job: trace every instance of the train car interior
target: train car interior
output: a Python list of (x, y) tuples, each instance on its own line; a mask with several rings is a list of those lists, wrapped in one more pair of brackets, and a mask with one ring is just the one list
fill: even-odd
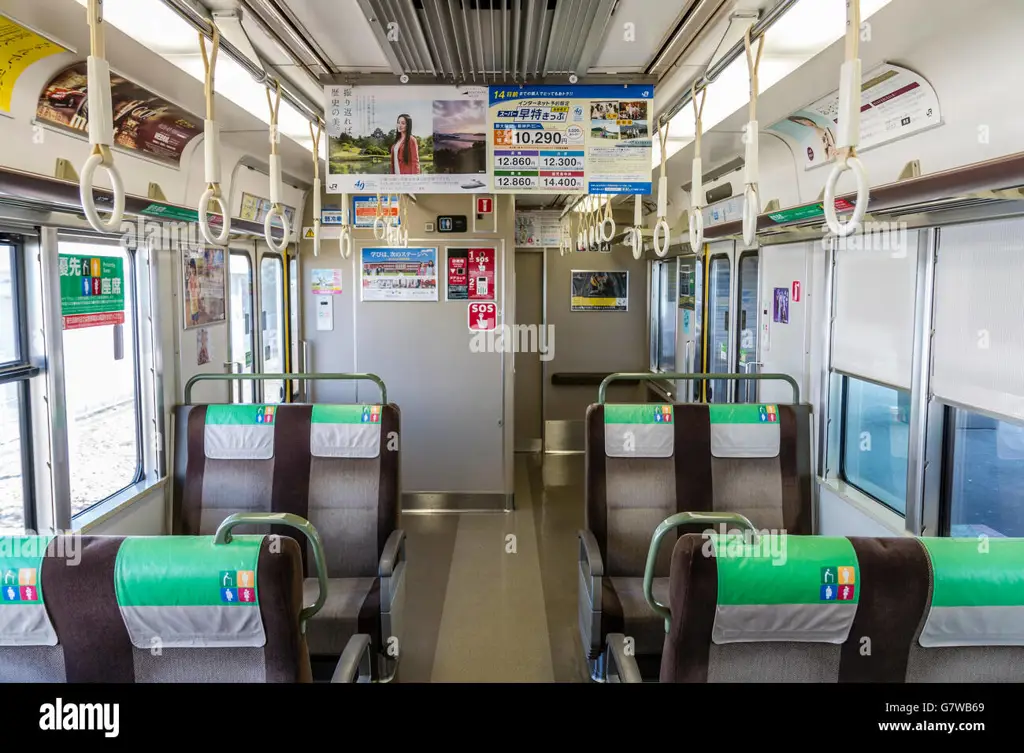
[(0, 681), (7, 683), (941, 683), (1024, 682), (1024, 96), (1013, 82), (1024, 80), (1024, 2), (1014, 0), (0, 0)]

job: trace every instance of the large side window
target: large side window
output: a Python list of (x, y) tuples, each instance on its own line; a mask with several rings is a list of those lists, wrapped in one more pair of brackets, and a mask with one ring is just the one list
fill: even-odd
[[(265, 255), (260, 262), (260, 290), (263, 352), (262, 357), (262, 372), (268, 374), (284, 372), (285, 317), (284, 302), (284, 273), (282, 260), (279, 256)], [(277, 380), (264, 381), (264, 402), (269, 403), (284, 403), (284, 382)]]
[(123, 308), (105, 303), (93, 312), (70, 317), (66, 306), (63, 338), (65, 394), (68, 432), (71, 514), (73, 518), (139, 481), (143, 472), (141, 438), (140, 384), (137, 333), (137, 296), (134, 284), (134, 253), (121, 246), (61, 240), (59, 248), (62, 280), (62, 298), (74, 301), (74, 311), (88, 312), (90, 297), (123, 295)]
[(842, 415), (842, 441), (840, 475), (844, 481), (873, 497), (901, 515), (906, 515), (906, 506), (909, 438), (909, 412), (910, 396), (908, 392), (845, 376)]
[(29, 380), (37, 371), (28, 363), (24, 296), (21, 270), (20, 243), (7, 239), (0, 239), (0, 531), (18, 533), (27, 528), (34, 528), (33, 514), (33, 493), (31, 467), (31, 445), (28, 396)]

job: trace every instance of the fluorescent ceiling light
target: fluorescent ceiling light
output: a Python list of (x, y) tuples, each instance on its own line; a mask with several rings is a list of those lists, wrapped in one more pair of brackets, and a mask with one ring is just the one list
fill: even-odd
[[(199, 46), (199, 33), (160, 0), (104, 0), (104, 20), (205, 85), (205, 71)], [(215, 74), (215, 91), (269, 126), (270, 116), (264, 85), (257, 83), (241, 65), (222, 50), (217, 55)], [(282, 98), (278, 116), (278, 125), (281, 135), (294, 141), (308, 151), (312, 151), (312, 140), (309, 134), (309, 121), (295, 108)], [(326, 159), (326, 137), (321, 142), (321, 156)], [(86, 8), (87, 0), (75, 0), (80, 5)], [(205, 118), (205, 111), (193, 113), (198, 117)], [(207, 40), (207, 52), (211, 46)], [(87, 19), (83, 11), (83, 22)]]
[[(758, 70), (760, 95), (844, 36), (846, 29), (846, 0), (801, 0), (770, 27), (764, 37), (762, 59)], [(705, 108), (702, 114), (702, 126), (705, 133), (749, 103), (749, 74), (745, 55), (741, 55), (727, 67), (708, 88)], [(666, 150), (667, 160), (694, 141), (695, 122), (692, 102), (669, 121)], [(861, 0), (861, 18), (863, 22), (889, 4), (892, 0)], [(653, 135), (652, 169), (661, 168), (660, 142), (656, 131)], [(698, 104), (705, 94), (698, 92)], [(657, 129), (657, 121), (652, 119), (652, 127)], [(759, 42), (753, 42), (755, 52)], [(839, 70), (835, 77), (838, 85)]]

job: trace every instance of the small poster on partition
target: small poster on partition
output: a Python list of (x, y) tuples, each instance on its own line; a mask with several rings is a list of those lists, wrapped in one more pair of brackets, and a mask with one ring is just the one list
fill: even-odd
[(624, 312), (628, 310), (628, 271), (586, 271), (572, 270), (571, 275), (571, 311), (611, 311)]

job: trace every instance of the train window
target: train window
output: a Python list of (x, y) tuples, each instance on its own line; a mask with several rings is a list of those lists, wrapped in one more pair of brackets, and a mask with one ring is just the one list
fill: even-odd
[(25, 455), (21, 433), (23, 414), (25, 407), (22, 397), (23, 384), (16, 382), (0, 383), (0, 531), (19, 531), (25, 527), (24, 459)]
[[(298, 316), (299, 297), (298, 284), (298, 270), (297, 259), (293, 257), (289, 262), (289, 271), (288, 275), (289, 285), (290, 330), (288, 339), (291, 345), (291, 361), (292, 367), (288, 372), (298, 371), (299, 357), (299, 339)], [(299, 382), (292, 382), (292, 388), (293, 400), (299, 388)], [(302, 368), (305, 369), (305, 363)]]
[[(729, 257), (722, 254), (711, 258), (709, 290), (709, 322), (710, 330), (707, 374), (729, 374), (729, 314), (731, 275), (731, 263)], [(729, 402), (729, 382), (724, 380), (711, 380), (708, 384), (708, 402), (719, 403)]]
[(89, 261), (102, 268), (104, 259), (121, 260), (122, 276), (110, 278), (111, 292), (121, 288), (124, 298), (123, 323), (92, 324), (63, 331), (64, 373), (72, 518), (138, 482), (142, 474), (138, 355), (136, 336), (136, 297), (134, 282), (134, 254), (121, 246), (60, 241), (59, 253), (67, 256), (69, 264), (81, 265)]
[(15, 247), (4, 244), (0, 246), (0, 365), (16, 362), (20, 360), (21, 340), (18, 324), (18, 302), (16, 298), (17, 288), (15, 284)]
[[(260, 269), (261, 286), (260, 291), (262, 322), (262, 337), (263, 351), (262, 355), (263, 373), (284, 373), (284, 285), (283, 264), (280, 257), (267, 255), (262, 258)], [(283, 381), (264, 381), (264, 402), (269, 403), (280, 403), (284, 401), (284, 385)]]
[(659, 276), (658, 297), (658, 328), (659, 332), (657, 362), (657, 369), (662, 372), (676, 372), (676, 325), (679, 313), (678, 304), (676, 260), (657, 263), (657, 271)]
[[(253, 373), (254, 366), (255, 332), (253, 316), (252, 264), (249, 255), (245, 253), (231, 252), (230, 257), (231, 346), (231, 359), (234, 369), (242, 373)], [(253, 381), (244, 381), (236, 384), (236, 388), (232, 393), (236, 402), (253, 403)], [(241, 398), (238, 401), (239, 389)]]
[(949, 502), (949, 534), (955, 537), (972, 537), (978, 535), (1024, 537), (1024, 425), (1004, 421), (963, 410), (955, 410)]
[[(739, 315), (737, 345), (737, 360), (739, 373), (757, 373), (758, 307), (758, 274), (759, 258), (757, 252), (748, 252), (741, 256), (739, 262)], [(757, 382), (752, 380), (744, 380), (737, 385), (737, 402), (750, 403), (757, 402)]]
[(901, 515), (905, 515), (908, 465), (910, 397), (908, 392), (852, 378), (846, 377), (844, 381), (842, 450), (840, 466), (840, 474), (843, 480), (881, 502)]

